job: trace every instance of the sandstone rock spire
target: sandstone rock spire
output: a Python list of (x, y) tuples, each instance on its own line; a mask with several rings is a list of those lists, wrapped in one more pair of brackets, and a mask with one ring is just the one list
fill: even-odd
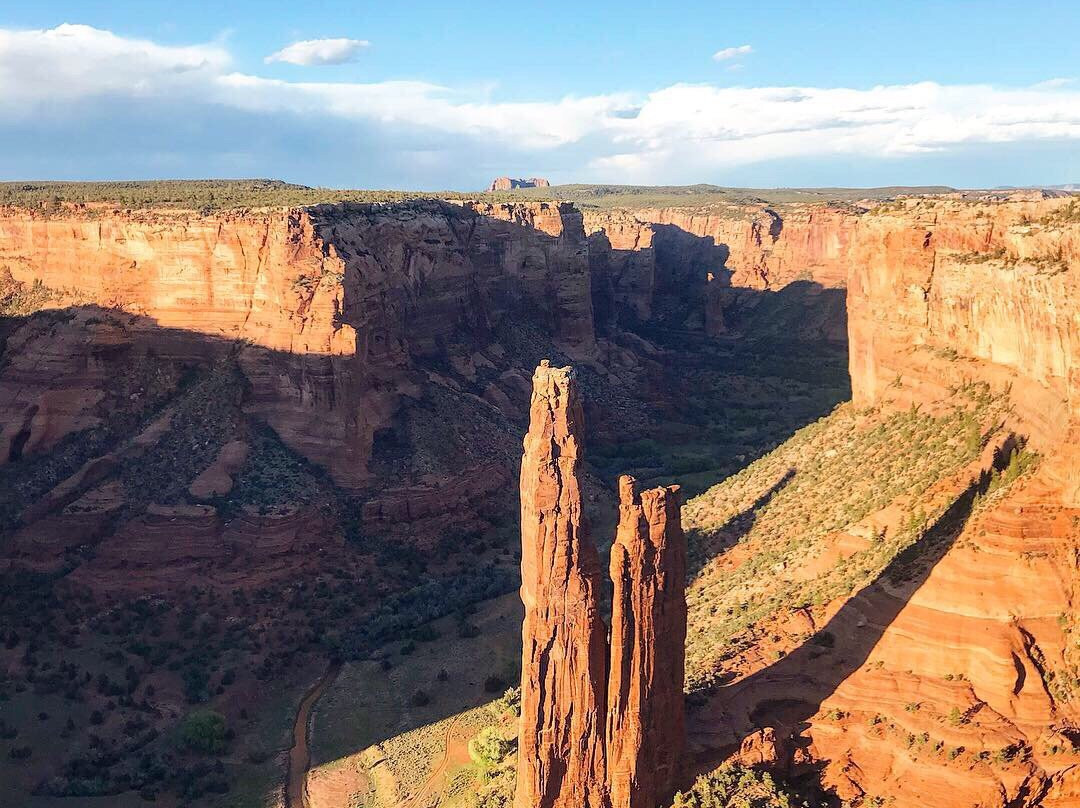
[(607, 808), (604, 744), (606, 667), (605, 627), (599, 613), (600, 569), (598, 554), (584, 531), (578, 474), (583, 437), (583, 412), (573, 369), (552, 367), (545, 359), (534, 373), (529, 430), (525, 438), (521, 472), (522, 599), (524, 604), (521, 713), (516, 808)]
[(686, 609), (685, 590), (686, 544), (681, 525), (681, 504), (678, 486), (661, 487), (639, 493), (635, 479), (625, 475), (620, 478), (620, 519), (610, 558), (610, 573), (614, 586), (611, 635), (606, 747), (612, 808), (653, 808), (674, 789), (685, 744), (683, 683), (685, 663)]

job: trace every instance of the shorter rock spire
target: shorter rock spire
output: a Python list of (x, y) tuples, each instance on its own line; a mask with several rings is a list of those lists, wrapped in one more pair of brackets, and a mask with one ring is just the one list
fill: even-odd
[(620, 519), (610, 558), (610, 573), (614, 586), (610, 651), (606, 745), (612, 808), (653, 808), (675, 788), (685, 745), (683, 686), (685, 663), (686, 605), (685, 596), (686, 544), (681, 525), (681, 499), (678, 486), (659, 487), (639, 493), (635, 479), (625, 475), (619, 479)]

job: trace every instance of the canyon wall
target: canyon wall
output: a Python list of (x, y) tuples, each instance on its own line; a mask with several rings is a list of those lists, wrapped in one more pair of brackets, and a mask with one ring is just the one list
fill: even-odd
[[(899, 805), (920, 805), (932, 799), (941, 805), (1065, 806), (1080, 798), (1076, 640), (1077, 558), (1080, 553), (1080, 467), (1077, 446), (1080, 316), (1080, 221), (1072, 199), (1019, 194), (997, 200), (954, 198), (900, 200), (862, 218), (852, 243), (848, 286), (851, 374), (855, 406), (934, 411), (956, 391), (980, 384), (1009, 401), (1003, 432), (1043, 455), (1038, 470), (971, 514), (924, 582), (908, 591), (882, 584), (866, 588), (834, 617), (828, 630), (855, 637), (864, 625), (882, 624), (882, 635), (864, 664), (823, 702), (821, 712), (846, 718), (814, 732), (813, 754), (829, 762), (824, 777), (845, 799), (872, 793), (890, 793)], [(987, 749), (973, 766), (953, 764), (957, 751), (943, 758), (911, 752), (898, 742), (906, 735), (940, 737), (950, 749)], [(992, 444), (949, 490), (960, 506), (994, 458)], [(901, 727), (900, 737), (855, 722), (871, 712), (882, 727)], [(999, 447), (997, 462), (1009, 451)]]
[[(266, 419), (292, 448), (328, 468), (343, 485), (358, 486), (370, 479), (368, 464), (374, 435), (423, 380), (414, 372), (418, 362), (445, 357), (451, 345), (464, 343), (468, 353), (491, 342), (491, 327), (509, 312), (523, 311), (571, 355), (587, 356), (595, 351), (587, 245), (579, 214), (570, 205), (457, 205), (433, 202), (393, 206), (367, 205), (319, 206), (311, 209), (210, 215), (68, 211), (55, 215), (12, 209), (0, 212), (0, 267), (22, 284), (41, 283), (59, 293), (51, 306), (92, 304), (141, 316), (136, 331), (168, 334), (155, 349), (191, 360), (240, 348), (239, 358), (253, 388), (248, 409)], [(64, 435), (94, 420), (87, 411), (100, 394), (100, 385), (79, 391), (88, 365), (56, 357), (58, 375), (71, 377), (67, 393), (57, 394), (54, 379), (34, 378), (41, 359), (28, 350), (14, 352), (14, 365), (1, 379), (4, 432), (0, 439), (0, 458), (6, 459), (17, 434), (26, 452), (49, 448)]]
[(717, 246), (724, 245), (728, 253), (726, 264), (731, 286), (759, 289), (778, 289), (796, 280), (811, 280), (827, 287), (843, 287), (846, 279), (848, 249), (858, 220), (857, 210), (850, 208), (817, 204), (813, 205), (785, 205), (774, 208), (757, 205), (742, 205), (700, 210), (677, 208), (643, 208), (633, 210), (634, 217), (653, 226), (659, 233), (676, 231), (711, 240)]
[[(672, 327), (702, 330), (713, 336), (741, 333), (757, 320), (775, 320), (775, 334), (789, 338), (843, 342), (846, 338), (843, 296), (851, 244), (862, 210), (818, 204), (769, 207), (758, 205), (712, 206), (708, 208), (644, 208), (585, 211), (584, 222), (591, 244), (600, 247), (593, 256), (595, 285), (594, 300), (602, 324), (650, 319)], [(778, 307), (769, 307), (767, 302), (783, 292), (787, 309), (799, 309), (802, 315), (777, 319)]]
[[(1071, 199), (1030, 197), (992, 202), (963, 199), (916, 199), (900, 201), (862, 218), (851, 248), (848, 286), (849, 364), (855, 405), (905, 407), (943, 399), (949, 390), (979, 380), (996, 391), (1009, 390), (1015, 413), (1015, 428), (1042, 451), (1059, 456), (1080, 421), (1080, 280), (1080, 225)], [(1076, 468), (1071, 461), (1056, 465), (1070, 489), (1069, 502), (1077, 502)]]
[[(1077, 340), (1080, 327), (1080, 220), (1070, 199), (1020, 194), (998, 199), (961, 196), (899, 200), (862, 216), (850, 242), (848, 291), (851, 375), (855, 402), (869, 421), (898, 411), (944, 413), (980, 397), (1002, 396), (1008, 405), (993, 423), (980, 425), (985, 443), (979, 457), (935, 485), (918, 500), (919, 507), (943, 512), (913, 554), (898, 556), (887, 574), (819, 608), (798, 609), (783, 618), (809, 638), (767, 660), (759, 648), (745, 652), (754, 662), (727, 661), (729, 683), (718, 698), (723, 710), (702, 723), (746, 763), (774, 765), (796, 776), (820, 770), (822, 783), (841, 799), (855, 803), (886, 799), (900, 808), (920, 806), (1026, 808), (1075, 805), (1080, 797), (1080, 665), (1077, 656), (1077, 559), (1080, 555), (1080, 501), (1077, 497)], [(987, 486), (1018, 442), (1043, 455), (1036, 469), (1001, 491)], [(902, 496), (872, 517), (871, 525), (889, 524), (889, 512), (915, 506)], [(848, 525), (830, 539), (839, 548), (861, 529)]]
[[(268, 423), (291, 449), (328, 470), (337, 484), (368, 496), (362, 515), (367, 530), (404, 533), (410, 524), (433, 536), (447, 526), (447, 514), (476, 513), (514, 475), (513, 435), (526, 416), (520, 402), (536, 355), (555, 350), (604, 374), (619, 396), (640, 396), (657, 351), (630, 331), (659, 325), (683, 332), (725, 334), (733, 298), (751, 312), (767, 290), (730, 284), (762, 284), (762, 273), (724, 268), (778, 264), (766, 255), (792, 253), (774, 246), (775, 221), (757, 208), (710, 216), (653, 210), (654, 225), (629, 212), (582, 213), (567, 203), (488, 204), (427, 201), (394, 204), (343, 204), (294, 209), (222, 212), (124, 211), (68, 205), (56, 210), (9, 208), (0, 211), (0, 284), (42, 285), (62, 319), (4, 326), (10, 333), (0, 383), (0, 463), (49, 452), (75, 433), (100, 427), (121, 403), (118, 367), (196, 367), (231, 358), (240, 365), (247, 385), (242, 409)], [(842, 292), (826, 306), (801, 297), (787, 305), (812, 337), (843, 330)], [(826, 237), (799, 237), (809, 251), (799, 254), (817, 267)], [(145, 379), (122, 392), (128, 405), (149, 399)], [(435, 436), (436, 423), (448, 418), (457, 426), (455, 440)], [(794, 332), (781, 317), (774, 328), (785, 336)], [(444, 484), (450, 474), (459, 483), (453, 491)], [(716, 242), (727, 237), (740, 247)]]

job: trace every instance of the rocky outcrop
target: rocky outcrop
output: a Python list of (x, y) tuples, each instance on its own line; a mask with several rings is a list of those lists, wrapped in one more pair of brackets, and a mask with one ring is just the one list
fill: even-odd
[(233, 476), (243, 465), (248, 455), (249, 447), (244, 441), (231, 441), (223, 446), (214, 463), (195, 478), (189, 486), (189, 494), (196, 499), (207, 499), (227, 494), (232, 489), (234, 481)]
[(545, 359), (535, 373), (530, 425), (521, 470), (522, 600), (524, 604), (522, 698), (516, 807), (652, 808), (672, 792), (681, 771), (685, 738), (683, 694), (686, 626), (686, 544), (681, 525), (679, 487), (673, 486), (639, 492), (632, 477), (620, 478), (620, 522), (609, 565), (614, 588), (610, 647), (598, 611), (599, 563), (596, 551), (585, 534), (578, 475), (583, 431), (581, 404), (572, 368), (552, 368)]
[(547, 179), (534, 177), (526, 179), (512, 178), (503, 176), (493, 180), (488, 189), (489, 192), (503, 191), (507, 191), (515, 189), (550, 187), (550, 183)]
[(681, 525), (679, 486), (670, 486), (639, 492), (634, 478), (620, 477), (620, 519), (610, 558), (610, 573), (614, 586), (611, 633), (607, 725), (607, 760), (612, 808), (654, 808), (674, 790), (682, 763), (685, 743), (683, 686), (684, 682), (686, 625), (686, 544)]
[(522, 600), (524, 604), (521, 711), (518, 776), (515, 803), (516, 808), (603, 808), (607, 803), (604, 744), (606, 668), (605, 628), (599, 613), (600, 567), (597, 552), (585, 531), (579, 478), (584, 429), (581, 398), (572, 368), (552, 368), (545, 359), (534, 375), (529, 433), (525, 436), (521, 473)]
[(380, 535), (403, 534), (412, 544), (428, 549), (439, 540), (444, 538), (449, 527), (478, 530), (482, 527), (473, 519), (466, 518), (477, 509), (486, 497), (493, 495), (509, 482), (510, 474), (501, 463), (492, 462), (463, 474), (450, 485), (432, 482), (403, 488), (397, 487), (386, 488), (365, 502), (362, 511), (362, 523), (365, 528)]

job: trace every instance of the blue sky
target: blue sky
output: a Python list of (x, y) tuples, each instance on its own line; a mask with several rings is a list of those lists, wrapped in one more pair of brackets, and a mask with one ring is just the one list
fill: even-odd
[(360, 187), (476, 188), (496, 174), (548, 175), (553, 181), (798, 185), (949, 184), (969, 187), (1080, 181), (1080, 2), (758, 2), (561, 2), (498, 4), (327, 2), (239, 2), (42, 0), (0, 6), (0, 178), (100, 178), (186, 176), (272, 176), (309, 184)]

